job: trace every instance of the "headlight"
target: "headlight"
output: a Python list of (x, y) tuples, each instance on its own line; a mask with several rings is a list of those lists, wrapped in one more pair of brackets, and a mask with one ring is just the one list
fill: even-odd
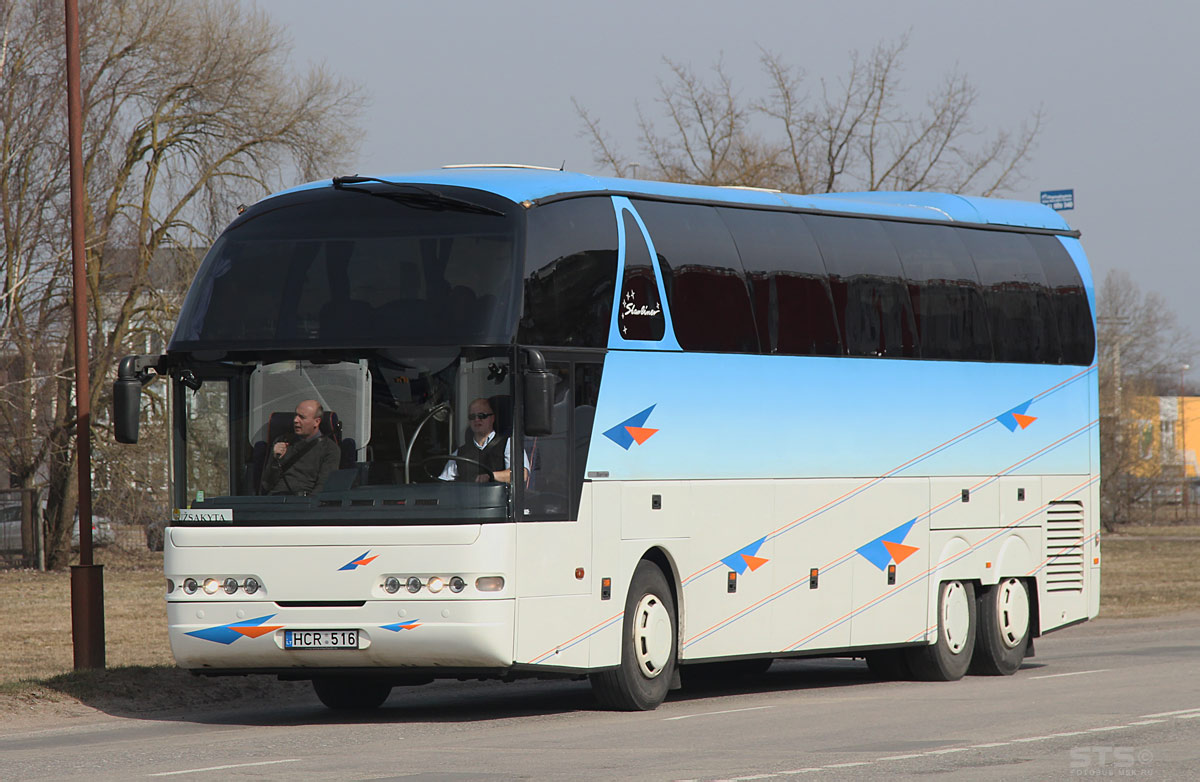
[(450, 591), (457, 594), (462, 592), (465, 588), (466, 584), (465, 580), (458, 576), (453, 576), (449, 582), (449, 587)]
[(399, 579), (393, 576), (390, 576), (384, 580), (383, 589), (389, 594), (394, 594), (398, 592), (401, 585)]
[(416, 593), (421, 589), (422, 585), (421, 579), (415, 576), (411, 576), (407, 579), (406, 586), (407, 590), (411, 593)]
[(203, 589), (205, 593), (210, 595), (215, 594), (220, 587), (218, 581), (214, 578), (205, 578), (203, 585)]
[(254, 577), (247, 577), (242, 587), (246, 594), (254, 594), (261, 588), (260, 584)]
[(233, 595), (239, 589), (239, 585), (236, 579), (231, 577), (224, 580), (222, 587), (226, 594)]
[(191, 595), (196, 593), (199, 588), (198, 582), (193, 578), (186, 578), (183, 583), (183, 589), (185, 593)]
[(445, 585), (443, 580), (436, 576), (429, 579), (426, 585), (427, 589), (432, 593), (437, 593), (441, 591)]

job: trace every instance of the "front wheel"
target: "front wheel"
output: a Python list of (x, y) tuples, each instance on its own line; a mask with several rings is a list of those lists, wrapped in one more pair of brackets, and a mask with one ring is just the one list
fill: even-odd
[(392, 681), (367, 678), (337, 677), (319, 677), (312, 680), (313, 688), (321, 702), (328, 708), (339, 711), (375, 709), (384, 703), (392, 690)]
[(1029, 641), (1031, 611), (1028, 592), (1024, 582), (1015, 578), (1008, 578), (993, 586), (981, 589), (977, 602), (978, 629), (974, 654), (970, 670), (972, 674), (993, 675), (1011, 675), (1019, 668), (1025, 656)]
[(908, 649), (909, 666), (915, 678), (926, 681), (954, 681), (963, 677), (969, 667), (975, 646), (976, 634), (976, 603), (972, 583), (965, 581), (947, 581), (940, 585), (938, 603), (937, 640), (932, 644)]
[(661, 570), (653, 563), (642, 560), (635, 570), (627, 596), (622, 634), (621, 663), (616, 669), (591, 674), (589, 678), (596, 698), (603, 707), (627, 711), (652, 710), (662, 703), (670, 687), (676, 660), (677, 633), (675, 612), (670, 588)]

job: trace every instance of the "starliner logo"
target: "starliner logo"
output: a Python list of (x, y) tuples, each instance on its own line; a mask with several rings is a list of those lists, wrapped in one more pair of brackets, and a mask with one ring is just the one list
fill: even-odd
[(661, 306), (656, 303), (653, 308), (646, 305), (638, 305), (635, 301), (635, 295), (632, 289), (629, 289), (623, 297), (622, 305), (623, 307), (622, 316), (656, 316), (662, 312)]

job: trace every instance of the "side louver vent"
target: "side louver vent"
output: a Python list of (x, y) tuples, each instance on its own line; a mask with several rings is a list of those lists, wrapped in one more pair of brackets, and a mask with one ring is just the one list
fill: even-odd
[(1084, 556), (1083, 552), (1084, 530), (1083, 501), (1051, 501), (1047, 509), (1045, 531), (1046, 582), (1048, 592), (1082, 592), (1084, 583)]

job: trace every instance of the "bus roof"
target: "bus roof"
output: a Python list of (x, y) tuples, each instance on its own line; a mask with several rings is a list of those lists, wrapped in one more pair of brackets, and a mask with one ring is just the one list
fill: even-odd
[[(378, 176), (388, 182), (455, 186), (488, 191), (518, 203), (557, 200), (583, 194), (599, 194), (652, 197), (746, 206), (781, 207), (825, 212), (1046, 229), (1065, 232), (1072, 230), (1058, 213), (1043, 205), (1029, 202), (928, 192), (876, 192), (800, 195), (755, 188), (706, 186), (588, 175), (569, 171), (505, 164), (456, 165), (432, 170)], [(332, 180), (326, 179), (305, 184), (274, 195), (331, 186)]]

